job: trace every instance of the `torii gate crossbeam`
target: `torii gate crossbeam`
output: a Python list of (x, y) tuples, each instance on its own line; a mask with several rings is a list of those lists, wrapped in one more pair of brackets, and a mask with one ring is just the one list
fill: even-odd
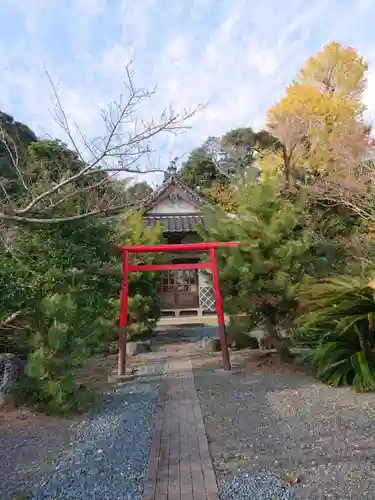
[[(222, 298), (220, 293), (219, 278), (216, 255), (216, 249), (223, 248), (237, 247), (240, 242), (203, 242), (199, 243), (144, 245), (116, 245), (115, 248), (122, 253), (122, 270), (123, 282), (121, 291), (120, 310), (120, 323), (118, 365), (118, 375), (124, 375), (126, 370), (126, 339), (128, 324), (128, 305), (129, 285), (128, 278), (130, 272), (151, 271), (159, 271), (179, 269), (206, 269), (211, 270), (213, 287), (215, 296), (216, 308), (222, 355), (223, 370), (231, 370), (231, 366), (226, 333)], [(209, 261), (200, 263), (162, 264), (130, 264), (129, 259), (129, 253), (183, 252), (200, 252), (203, 251), (209, 251)]]

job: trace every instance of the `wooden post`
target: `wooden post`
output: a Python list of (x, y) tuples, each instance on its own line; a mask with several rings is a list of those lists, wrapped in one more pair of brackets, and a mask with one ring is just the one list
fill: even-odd
[(126, 369), (126, 343), (128, 320), (128, 302), (129, 284), (128, 280), (129, 270), (129, 253), (126, 249), (123, 253), (123, 270), (122, 268), (123, 281), (120, 298), (120, 304), (119, 341), (118, 364), (118, 375), (125, 375)]
[(216, 304), (216, 308), (218, 320), (218, 325), (220, 336), (220, 340), (222, 355), (223, 369), (227, 371), (231, 371), (231, 365), (227, 340), (224, 315), (223, 306), (219, 283), (219, 277), (218, 273), (216, 256), (215, 252), (215, 248), (210, 248), (210, 257), (212, 276), (213, 287), (215, 296)]

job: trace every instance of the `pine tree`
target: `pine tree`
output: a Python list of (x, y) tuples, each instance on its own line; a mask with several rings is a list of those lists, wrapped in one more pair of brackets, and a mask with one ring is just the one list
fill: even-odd
[(274, 181), (265, 180), (260, 184), (247, 184), (238, 195), (238, 211), (235, 217), (219, 216), (213, 219), (210, 236), (213, 240), (222, 241), (236, 240), (241, 242), (240, 246), (220, 256), (219, 260), (221, 285), (225, 299), (224, 306), (227, 314), (246, 314), (252, 325), (259, 323), (264, 325), (281, 357), (287, 361), (292, 357), (284, 339), (280, 334), (280, 329), (285, 329), (293, 318), (297, 307), (296, 292), (298, 285), (307, 273), (312, 270), (312, 259), (310, 251), (313, 243), (312, 235), (304, 223), (305, 213), (304, 202), (300, 199), (294, 200), (287, 196)]

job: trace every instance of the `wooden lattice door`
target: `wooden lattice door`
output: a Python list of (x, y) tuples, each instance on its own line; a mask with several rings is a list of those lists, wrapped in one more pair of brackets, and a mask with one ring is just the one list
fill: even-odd
[(163, 273), (159, 294), (161, 302), (161, 309), (175, 309), (198, 308), (199, 304), (198, 272), (194, 269), (183, 270), (170, 270)]

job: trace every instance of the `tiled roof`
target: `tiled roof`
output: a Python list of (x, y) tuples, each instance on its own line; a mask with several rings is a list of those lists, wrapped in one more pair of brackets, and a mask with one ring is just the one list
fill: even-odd
[(158, 221), (163, 228), (164, 232), (196, 232), (198, 225), (202, 223), (202, 217), (199, 215), (147, 215), (143, 218), (146, 226), (150, 227), (155, 226)]
[[(181, 179), (178, 173), (173, 172), (166, 177), (162, 185), (158, 188), (145, 199), (140, 201), (134, 208), (141, 209), (144, 214), (143, 218), (145, 226), (152, 227), (159, 221), (164, 231), (172, 233), (189, 232), (197, 232), (197, 226), (201, 224), (207, 227), (207, 221), (203, 218), (201, 214), (185, 214), (167, 215), (146, 213), (160, 201), (167, 193), (169, 189), (172, 190), (177, 189), (185, 199), (189, 200), (196, 208), (200, 209), (205, 205), (209, 205), (209, 203), (186, 185)], [(110, 224), (114, 224), (116, 220), (116, 216), (104, 218), (103, 221)]]

